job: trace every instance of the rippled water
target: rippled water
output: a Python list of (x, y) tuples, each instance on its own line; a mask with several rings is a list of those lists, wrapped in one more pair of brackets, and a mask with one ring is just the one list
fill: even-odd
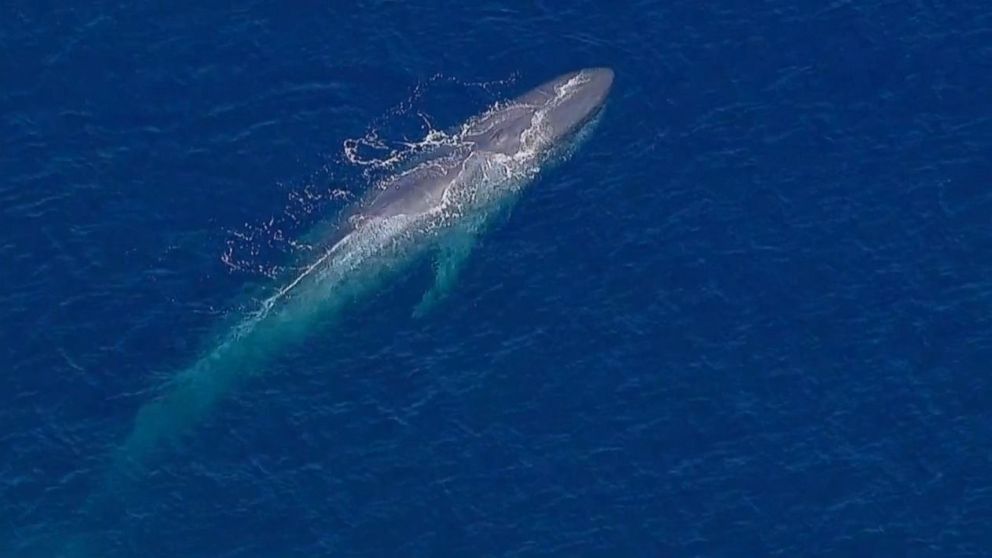
[[(55, 9), (20, 3), (0, 7), (0, 378), (0, 556), (544, 556), (987, 556), (992, 548), (992, 203), (992, 9), (984, 3), (648, 2), (497, 3), (439, 6), (380, 1), (345, 5), (250, 3), (237, 7), (99, 3)], [(243, 383), (131, 485), (107, 496), (105, 472), (142, 408), (313, 253), (337, 216), (392, 171), (372, 164), (564, 71), (603, 64), (617, 71), (609, 108), (583, 147), (524, 191), (512, 213), (482, 239), (449, 298), (422, 320), (410, 315), (432, 280), (429, 258), (333, 323), (315, 324), (307, 340), (279, 354), (266, 372)]]

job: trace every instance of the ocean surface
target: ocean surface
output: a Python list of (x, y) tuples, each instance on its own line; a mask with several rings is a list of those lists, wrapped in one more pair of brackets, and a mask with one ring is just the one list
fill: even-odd
[[(662, 556), (669, 557), (856, 556), (915, 557), (992, 556), (992, 4), (975, 0), (865, 1), (414, 2), (48, 3), (14, 1), (0, 12), (0, 557), (137, 557)], [(569, 161), (539, 176), (502, 224), (483, 237), (449, 297), (421, 320), (410, 313), (432, 281), (429, 257), (243, 381), (125, 488), (106, 483), (106, 471), (142, 408), (309, 257), (314, 236), (390, 172), (380, 164), (425, 138), (562, 73), (587, 66), (611, 66), (617, 80), (598, 129)]]

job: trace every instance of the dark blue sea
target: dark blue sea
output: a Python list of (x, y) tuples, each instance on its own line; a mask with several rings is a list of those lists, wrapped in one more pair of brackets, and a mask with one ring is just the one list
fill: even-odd
[[(978, 1), (838, 1), (438, 2), (52, 3), (11, 1), (0, 13), (0, 557), (527, 557), (992, 556), (992, 4)], [(607, 65), (617, 76), (598, 128), (568, 161), (541, 174), (502, 222), (483, 236), (449, 296), (423, 319), (411, 312), (432, 281), (429, 256), (243, 380), (127, 483), (107, 483), (107, 472), (142, 408), (310, 257), (312, 240), (388, 173), (373, 163), (564, 72)]]

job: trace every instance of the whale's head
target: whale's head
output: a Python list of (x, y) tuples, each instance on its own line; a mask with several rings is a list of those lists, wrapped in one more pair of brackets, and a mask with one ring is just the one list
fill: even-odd
[(572, 135), (596, 116), (604, 105), (614, 80), (614, 72), (608, 68), (590, 68), (566, 74), (540, 86), (520, 98), (522, 103), (535, 105), (542, 121), (543, 132), (547, 140), (555, 142)]
[[(466, 127), (463, 137), (474, 144), (477, 149), (512, 155), (526, 149), (547, 149), (570, 137), (596, 116), (605, 103), (614, 79), (614, 72), (608, 68), (588, 68), (559, 76), (496, 108)], [(536, 141), (540, 145), (527, 145)]]

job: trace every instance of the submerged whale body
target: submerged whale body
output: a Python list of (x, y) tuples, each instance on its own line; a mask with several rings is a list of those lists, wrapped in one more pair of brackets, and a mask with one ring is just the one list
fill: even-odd
[(551, 160), (561, 158), (596, 118), (613, 84), (613, 71), (605, 68), (591, 68), (569, 73), (541, 85), (512, 100), (498, 104), (462, 125), (443, 146), (418, 165), (382, 183), (344, 219), (320, 255), (226, 334), (211, 350), (175, 377), (160, 398), (141, 407), (130, 434), (115, 454), (109, 478), (131, 478), (144, 467), (151, 455), (188, 430), (193, 423), (203, 418), (239, 379), (261, 371), (275, 357), (293, 343), (302, 341), (316, 321), (332, 319), (346, 304), (372, 291), (428, 250), (436, 250), (436, 281), (413, 312), (419, 316), (430, 310), (452, 286), (477, 237), (497, 213), (513, 201), (517, 193)]

